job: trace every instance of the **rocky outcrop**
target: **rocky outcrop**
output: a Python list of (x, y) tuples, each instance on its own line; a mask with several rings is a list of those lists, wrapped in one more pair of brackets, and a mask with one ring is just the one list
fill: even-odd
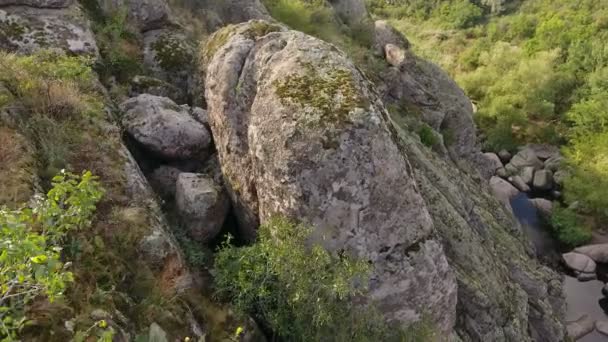
[(127, 133), (147, 150), (161, 158), (171, 160), (206, 159), (211, 141), (210, 134), (204, 126), (192, 118), (189, 112), (189, 106), (177, 106), (171, 99), (144, 94), (134, 98), (130, 99), (121, 104), (120, 108), (124, 113), (123, 124)]
[(12, 1), (8, 3), (16, 6), (0, 7), (0, 49), (6, 51), (27, 54), (46, 48), (53, 48), (68, 51), (72, 53), (94, 56), (98, 56), (98, 49), (87, 19), (78, 5), (72, 1), (42, 1), (31, 0), (29, 1)]
[[(389, 320), (411, 322), (419, 320), (427, 313), (439, 330), (446, 335), (452, 331), (456, 316), (456, 285), (453, 272), (448, 265), (441, 246), (433, 237), (432, 221), (417, 189), (406, 159), (400, 152), (391, 135), (382, 104), (370, 88), (365, 78), (343, 54), (329, 45), (307, 35), (259, 21), (222, 30), (210, 38), (209, 46), (219, 46), (206, 69), (206, 97), (209, 108), (209, 117), (225, 179), (241, 225), (248, 237), (253, 238), (257, 224), (279, 214), (312, 224), (316, 229), (314, 235), (317, 241), (333, 252), (344, 250), (370, 262), (374, 267), (368, 299), (373, 299)], [(217, 44), (216, 39), (222, 39), (224, 44)]]
[(563, 313), (564, 305), (560, 277), (531, 258), (518, 224), (474, 173), (463, 171), (463, 159), (480, 154), (476, 147), (471, 105), (458, 87), (440, 69), (418, 59), (391, 70), (382, 93), (389, 102), (407, 101), (418, 108), (428, 124), (438, 131), (453, 129), (455, 141), (450, 147), (456, 163), (432, 152), (409, 132), (393, 123), (374, 89), (345, 56), (334, 48), (311, 37), (263, 22), (252, 22), (221, 30), (212, 37), (203, 51), (209, 116), (227, 186), (241, 225), (252, 237), (257, 224), (279, 213), (314, 225), (317, 240), (330, 250), (345, 250), (372, 262), (374, 269), (369, 297), (377, 301), (382, 312), (390, 319), (405, 322), (416, 321), (424, 311), (444, 335), (454, 332), (464, 341), (558, 341), (564, 339)]
[(366, 5), (364, 0), (327, 0), (333, 8), (335, 13), (344, 23), (351, 24), (356, 24), (361, 23), (370, 18), (367, 10)]
[(575, 253), (579, 253), (589, 257), (596, 262), (601, 263), (608, 263), (608, 244), (594, 244), (596, 245), (591, 245), (579, 247), (574, 250)]

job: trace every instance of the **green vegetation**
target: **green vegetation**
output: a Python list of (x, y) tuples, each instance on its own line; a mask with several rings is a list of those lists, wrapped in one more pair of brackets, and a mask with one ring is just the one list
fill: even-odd
[(418, 327), (405, 330), (386, 326), (378, 314), (372, 310), (352, 304), (354, 299), (365, 292), (370, 269), (366, 262), (356, 260), (344, 254), (335, 255), (316, 244), (309, 246), (311, 229), (282, 218), (275, 218), (260, 227), (257, 243), (246, 247), (235, 247), (226, 242), (215, 258), (215, 277), (217, 290), (220, 297), (230, 300), (237, 309), (254, 317), (264, 324), (280, 338), (291, 341), (315, 341), (331, 336), (332, 341), (432, 341), (432, 334), (427, 327)]
[(46, 300), (52, 302), (62, 297), (68, 283), (74, 282), (74, 275), (69, 269), (69, 265), (61, 262), (61, 253), (68, 234), (74, 230), (87, 229), (91, 224), (97, 203), (103, 194), (103, 190), (97, 179), (89, 172), (84, 172), (81, 177), (68, 173), (62, 173), (52, 179), (53, 186), (45, 198), (38, 199), (31, 208), (23, 208), (13, 211), (0, 207), (0, 245), (2, 246), (0, 254), (0, 337), (5, 341), (13, 341), (18, 339), (18, 334), (28, 322), (26, 307), (35, 301)]
[[(476, 122), (485, 134), (487, 149), (497, 151), (504, 148), (512, 151), (518, 146), (532, 142), (556, 144), (563, 146), (572, 175), (566, 182), (564, 191), (567, 202), (580, 201), (578, 212), (594, 219), (584, 221), (593, 226), (608, 224), (608, 125), (608, 95), (608, 56), (606, 49), (608, 38), (608, 2), (598, 0), (570, 1), (565, 0), (495, 1), (469, 1), (367, 0), (374, 16), (392, 19), (392, 23), (408, 37), (417, 53), (436, 62), (449, 71), (477, 106)], [(474, 10), (475, 5), (483, 11)]]
[(570, 247), (576, 247), (590, 241), (592, 237), (591, 232), (588, 227), (582, 225), (581, 220), (575, 212), (566, 208), (557, 207), (552, 214), (550, 221), (554, 236), (562, 243)]
[(432, 147), (437, 146), (440, 142), (438, 138), (431, 127), (425, 124), (422, 124), (417, 132), (420, 138), (422, 143), (428, 147)]

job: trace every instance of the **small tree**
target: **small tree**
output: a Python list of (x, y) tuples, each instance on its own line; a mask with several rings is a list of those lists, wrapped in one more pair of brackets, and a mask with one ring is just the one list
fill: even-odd
[(50, 302), (62, 296), (67, 284), (73, 281), (73, 276), (67, 265), (61, 262), (61, 244), (68, 232), (89, 226), (98, 202), (104, 193), (97, 179), (89, 172), (84, 172), (81, 177), (70, 173), (63, 172), (52, 180), (53, 187), (44, 198), (36, 198), (32, 207), (13, 211), (0, 208), (0, 339), (10, 341), (16, 340), (20, 330), (27, 322), (25, 311), (27, 305), (37, 298), (46, 297)]

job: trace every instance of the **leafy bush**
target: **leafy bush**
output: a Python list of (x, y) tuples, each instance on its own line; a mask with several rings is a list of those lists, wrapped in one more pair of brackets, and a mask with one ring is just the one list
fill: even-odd
[(553, 212), (550, 221), (553, 232), (556, 238), (562, 243), (571, 247), (579, 246), (589, 241), (592, 237), (590, 229), (582, 225), (578, 216), (574, 211), (566, 208), (556, 207)]
[(68, 173), (62, 173), (53, 179), (53, 187), (44, 198), (38, 198), (32, 207), (14, 211), (0, 208), (0, 244), (2, 248), (0, 254), (0, 337), (11, 341), (17, 339), (19, 331), (26, 325), (27, 319), (25, 311), (28, 304), (45, 296), (51, 302), (62, 296), (68, 283), (74, 281), (68, 265), (60, 261), (63, 240), (70, 231), (82, 229), (89, 226), (96, 209), (96, 205), (103, 194), (103, 190), (95, 177), (89, 172), (84, 172), (81, 177)]
[(357, 261), (345, 255), (333, 255), (318, 245), (308, 246), (311, 229), (277, 217), (260, 227), (258, 242), (251, 246), (236, 248), (227, 242), (217, 254), (215, 262), (215, 279), (218, 296), (231, 301), (239, 311), (249, 313), (265, 324), (280, 337), (292, 341), (313, 341), (329, 337), (336, 341), (383, 341), (388, 340), (417, 341), (429, 336), (428, 331), (391, 329), (385, 326), (379, 314), (353, 305), (353, 299), (364, 292), (370, 267), (363, 261)]
[(431, 127), (425, 124), (423, 124), (417, 132), (420, 138), (422, 143), (428, 147), (433, 147), (439, 144), (440, 142), (436, 135)]
[(452, 1), (443, 3), (438, 9), (438, 18), (442, 21), (445, 26), (452, 28), (464, 28), (469, 27), (476, 23), (482, 16), (482, 9), (467, 0), (454, 0)]

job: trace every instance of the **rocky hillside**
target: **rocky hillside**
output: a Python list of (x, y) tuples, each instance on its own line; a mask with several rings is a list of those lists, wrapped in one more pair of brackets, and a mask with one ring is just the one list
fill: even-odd
[[(0, 56), (2, 91), (0, 171), (2, 177), (1, 204), (18, 209), (32, 194), (48, 192), (52, 175), (65, 169), (77, 174), (90, 169), (106, 190), (90, 228), (74, 233), (81, 252), (61, 256), (71, 261), (75, 279), (61, 300), (51, 303), (40, 297), (28, 303), (24, 312), (38, 329), (25, 329), (26, 340), (65, 341), (85, 332), (87, 341), (102, 335), (109, 324), (116, 340), (222, 340), (235, 337), (244, 340), (263, 340), (269, 326), (232, 313), (229, 303), (216, 303), (213, 298), (213, 251), (223, 233), (230, 231), (243, 243), (255, 242), (258, 227), (279, 216), (313, 226), (312, 239), (334, 255), (345, 254), (366, 262), (371, 266), (368, 291), (356, 300), (357, 305), (375, 305), (386, 322), (406, 327), (421, 320), (431, 325), (438, 340), (469, 341), (563, 341), (564, 306), (560, 277), (534, 259), (534, 253), (509, 209), (493, 195), (488, 180), (495, 170), (477, 146), (472, 105), (457, 85), (438, 67), (412, 54), (408, 41), (385, 22), (371, 23), (362, 0), (328, 1), (327, 8), (338, 25), (363, 24), (372, 38), (366, 52), (381, 62), (373, 72), (330, 43), (284, 26), (259, 1), (188, 1), (138, 0), (128, 2), (97, 0), (75, 1), (0, 0)], [(50, 146), (62, 147), (62, 158), (48, 152)]]

